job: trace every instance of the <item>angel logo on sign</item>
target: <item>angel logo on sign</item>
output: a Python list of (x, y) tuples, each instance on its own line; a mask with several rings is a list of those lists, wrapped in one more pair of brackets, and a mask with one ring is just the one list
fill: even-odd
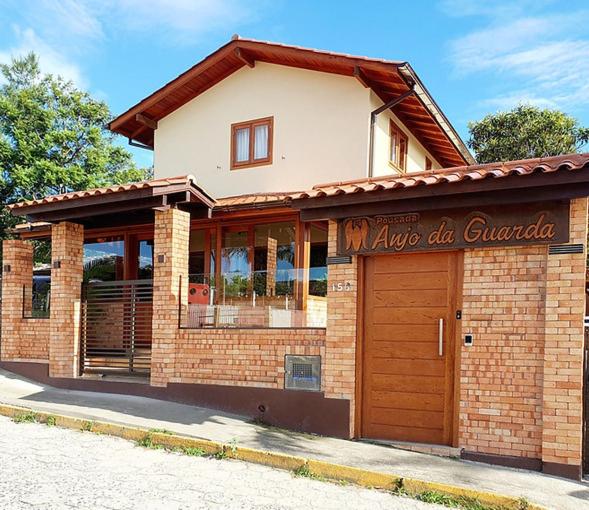
[(367, 220), (363, 218), (355, 219), (351, 219), (347, 221), (345, 227), (346, 249), (348, 251), (351, 247), (355, 252), (362, 248), (367, 249), (367, 239), (369, 231), (369, 225)]

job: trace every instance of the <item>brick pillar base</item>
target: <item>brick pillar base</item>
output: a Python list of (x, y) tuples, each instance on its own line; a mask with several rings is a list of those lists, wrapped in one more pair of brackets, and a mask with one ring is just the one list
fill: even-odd
[(169, 209), (155, 212), (154, 249), (154, 273), (152, 337), (151, 386), (166, 386), (174, 375), (175, 369), (175, 354), (178, 331), (178, 311), (181, 291), (184, 304), (187, 296), (189, 235), (190, 227), (190, 214), (177, 209)]
[(79, 376), (79, 357), (81, 286), (83, 274), (83, 239), (84, 235), (83, 226), (68, 222), (64, 222), (52, 225), (52, 259), (51, 282), (50, 325), (49, 358), (49, 377), (73, 378)]

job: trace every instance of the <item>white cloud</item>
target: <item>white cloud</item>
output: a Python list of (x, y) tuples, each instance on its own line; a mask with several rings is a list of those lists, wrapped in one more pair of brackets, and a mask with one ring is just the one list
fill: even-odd
[(13, 56), (18, 56), (33, 51), (39, 55), (42, 69), (72, 80), (80, 87), (86, 87), (88, 82), (77, 62), (84, 63), (115, 34), (139, 34), (166, 45), (194, 45), (202, 41), (205, 36), (215, 30), (227, 31), (227, 37), (241, 25), (251, 20), (268, 0), (58, 0), (0, 0), (0, 21), (10, 19), (13, 24), (13, 37), (7, 48), (0, 48), (0, 61), (5, 62)]
[[(589, 31), (583, 21), (588, 15), (587, 11), (578, 11), (571, 14), (547, 14), (530, 17), (516, 17), (505, 22), (500, 3), (488, 7), (484, 12), (487, 19), (486, 27), (472, 31), (450, 43), (450, 60), (457, 75), (462, 77), (474, 74), (483, 74), (490, 77), (495, 89), (503, 90), (496, 97), (483, 100), (483, 105), (507, 108), (522, 102), (529, 102), (535, 105), (565, 108), (570, 106), (589, 105)], [(461, 0), (452, 0), (455, 4)]]
[(120, 27), (125, 30), (145, 32), (168, 42), (186, 44), (194, 43), (195, 39), (218, 28), (230, 29), (250, 20), (256, 7), (259, 2), (245, 2), (240, 0), (120, 0), (110, 4), (108, 15), (104, 16), (104, 22), (114, 26)]
[(64, 79), (73, 81), (78, 86), (83, 88), (87, 85), (80, 69), (76, 64), (54, 48), (49, 45), (34, 32), (31, 28), (23, 29), (15, 25), (13, 28), (15, 39), (15, 45), (9, 48), (0, 51), (0, 62), (7, 63), (14, 57), (23, 56), (31, 52), (36, 53), (39, 57), (40, 66), (43, 72), (62, 76)]

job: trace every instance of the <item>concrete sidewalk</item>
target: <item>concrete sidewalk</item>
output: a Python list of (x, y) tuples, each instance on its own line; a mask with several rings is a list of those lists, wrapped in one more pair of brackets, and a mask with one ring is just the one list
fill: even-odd
[(33, 382), (9, 372), (0, 370), (0, 402), (42, 411), (92, 420), (106, 421), (139, 427), (166, 429), (175, 433), (227, 443), (234, 441), (240, 446), (289, 454), (396, 475), (520, 497), (552, 509), (575, 510), (589, 507), (589, 484), (565, 480), (533, 472), (498, 467), (477, 463), (439, 457), (382, 446), (297, 433), (256, 425), (242, 417), (214, 410), (140, 397), (58, 389)]

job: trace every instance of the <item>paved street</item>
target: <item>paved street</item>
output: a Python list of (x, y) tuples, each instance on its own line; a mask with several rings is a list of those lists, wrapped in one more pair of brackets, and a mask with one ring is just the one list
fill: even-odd
[(184, 508), (209, 509), (213, 508), (234, 509), (335, 509), (348, 508), (376, 510), (381, 509), (435, 509), (440, 507), (398, 497), (382, 492), (295, 477), (288, 472), (232, 460), (216, 460), (142, 448), (122, 439), (28, 423), (17, 424), (4, 417), (0, 417), (0, 509), (41, 508), (45, 510), (65, 508), (146, 509), (164, 508), (168, 510)]

